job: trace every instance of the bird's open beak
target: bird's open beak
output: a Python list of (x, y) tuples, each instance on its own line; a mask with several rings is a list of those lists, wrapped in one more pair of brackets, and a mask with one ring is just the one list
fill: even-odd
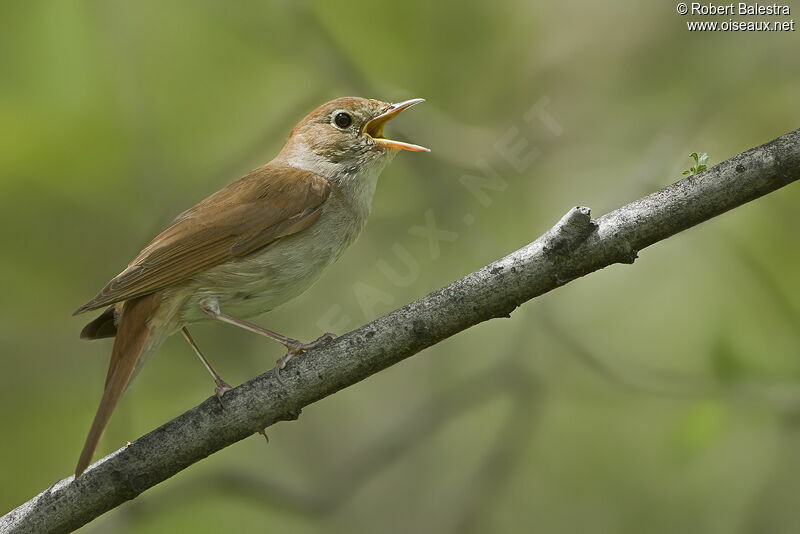
[(424, 101), (424, 99), (418, 98), (394, 104), (393, 104), (384, 112), (367, 122), (364, 128), (363, 132), (373, 138), (376, 144), (387, 148), (400, 149), (412, 151), (421, 151), (430, 152), (430, 149), (418, 145), (387, 139), (383, 137), (383, 128), (388, 121), (404, 110), (414, 105)]

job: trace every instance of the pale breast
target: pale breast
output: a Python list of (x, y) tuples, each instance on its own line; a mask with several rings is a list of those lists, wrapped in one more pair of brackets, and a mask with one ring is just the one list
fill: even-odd
[(264, 249), (242, 258), (219, 265), (194, 277), (188, 283), (191, 287), (190, 295), (180, 311), (181, 323), (186, 324), (210, 319), (201, 311), (200, 302), (207, 297), (218, 297), (221, 311), (239, 317), (250, 317), (267, 312), (299, 295), (310, 287), (357, 237), (364, 226), (369, 210), (370, 193), (367, 198), (354, 198), (337, 188), (333, 188), (330, 196), (324, 205), (320, 217), (311, 227), (298, 233), (281, 239)]

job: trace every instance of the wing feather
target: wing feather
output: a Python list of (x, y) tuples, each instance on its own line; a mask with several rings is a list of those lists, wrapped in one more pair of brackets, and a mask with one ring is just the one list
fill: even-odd
[(330, 185), (326, 178), (279, 163), (271, 163), (257, 169), (182, 213), (162, 232), (150, 242), (125, 270), (107, 284), (93, 299), (77, 310), (76, 314), (151, 293), (186, 280), (198, 273), (235, 258), (247, 255), (269, 245), (278, 239), (304, 230), (316, 221), (330, 192)]

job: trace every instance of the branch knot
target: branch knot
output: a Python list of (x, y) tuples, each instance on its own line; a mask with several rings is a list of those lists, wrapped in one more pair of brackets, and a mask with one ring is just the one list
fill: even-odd
[(591, 220), (591, 211), (588, 207), (576, 206), (568, 211), (549, 231), (542, 236), (543, 251), (547, 254), (567, 255), (584, 242), (597, 226), (595, 222)]

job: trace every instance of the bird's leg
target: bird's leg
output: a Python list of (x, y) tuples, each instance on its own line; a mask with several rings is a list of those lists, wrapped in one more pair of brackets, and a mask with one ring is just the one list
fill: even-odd
[(201, 302), (201, 307), (206, 314), (220, 321), (234, 325), (255, 333), (268, 337), (277, 341), (284, 345), (287, 349), (287, 353), (276, 361), (275, 372), (276, 379), (285, 386), (285, 384), (280, 375), (280, 371), (284, 368), (289, 360), (298, 355), (309, 350), (326, 341), (333, 339), (335, 335), (331, 333), (326, 333), (310, 343), (303, 343), (295, 339), (287, 337), (259, 326), (228, 315), (220, 311), (217, 299), (207, 299)]
[(215, 394), (222, 405), (222, 395), (227, 391), (233, 388), (221, 378), (212, 367), (210, 363), (202, 353), (190, 334), (187, 328), (183, 327), (181, 331), (184, 337), (193, 349), (213, 378), (216, 384)]

